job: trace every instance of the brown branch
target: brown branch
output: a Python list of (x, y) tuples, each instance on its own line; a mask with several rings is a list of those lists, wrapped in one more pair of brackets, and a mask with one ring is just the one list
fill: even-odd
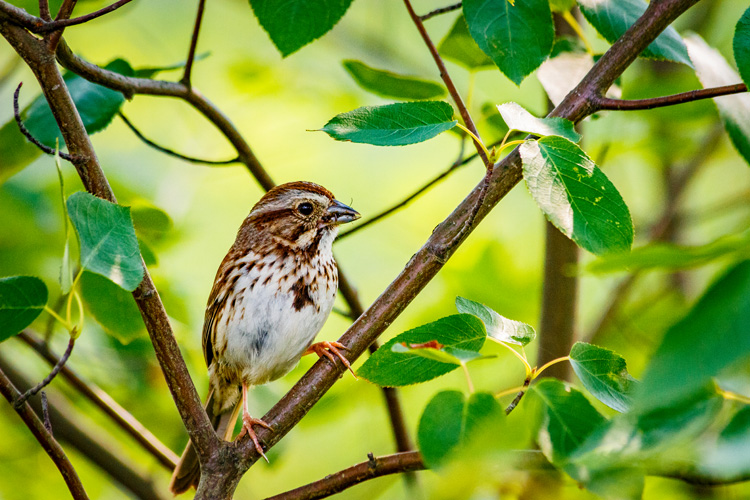
[(645, 110), (669, 106), (711, 98), (740, 93), (747, 92), (747, 86), (743, 83), (719, 87), (695, 90), (667, 96), (653, 98), (633, 100), (614, 99), (601, 96), (594, 99), (594, 105), (600, 110), (618, 110), (622, 111), (639, 110)]
[(147, 138), (122, 112), (118, 112), (118, 115), (126, 125), (142, 142), (155, 149), (170, 156), (184, 160), (192, 163), (215, 166), (228, 165), (238, 163), (240, 162), (239, 156), (228, 160), (208, 160), (184, 155), (175, 151), (160, 145)]
[(52, 20), (50, 12), (48, 0), (38, 0), (38, 5), (41, 19), (46, 22), (51, 22)]
[[(47, 43), (39, 40), (22, 28), (8, 21), (7, 17), (0, 16), (0, 32), (28, 65), (37, 79), (64, 138), (69, 151), (76, 158), (73, 163), (87, 191), (110, 202), (117, 202), (97, 159), (94, 149), (65, 83), (55, 62), (54, 54)], [(167, 384), (199, 456), (207, 457), (222, 447), (229, 446), (217, 437), (203, 407), (174, 337), (168, 317), (148, 271), (144, 263), (144, 279), (132, 294), (141, 313)], [(73, 2), (65, 2), (58, 17), (65, 14), (63, 10), (72, 8)]]
[[(93, 464), (130, 491), (138, 498), (145, 500), (164, 500), (157, 490), (158, 486), (145, 474), (137, 470), (135, 465), (127, 462), (117, 454), (109, 449), (113, 447), (100, 435), (96, 435), (90, 425), (84, 426), (81, 420), (64, 400), (53, 396), (50, 400), (49, 411), (49, 421), (54, 429), (57, 440), (71, 446), (77, 450)], [(0, 368), (15, 386), (21, 388), (27, 387), (31, 384), (26, 378), (15, 370), (6, 359), (0, 357)], [(37, 415), (45, 411), (40, 400), (31, 400), (30, 405)]]
[[(61, 22), (69, 20), (76, 5), (78, 0), (63, 0), (62, 4), (59, 9), (54, 21), (55, 22)], [(49, 33), (45, 35), (45, 40), (49, 51), (54, 52), (62, 36), (64, 27)]]
[[(465, 105), (452, 80), (443, 61), (425, 28), (423, 22), (414, 10), (410, 0), (404, 0), (404, 3), (410, 16), (434, 60), (439, 70), (440, 75), (457, 107), (466, 127), (478, 138), (481, 140), (479, 133), (468, 110)], [(485, 153), (482, 144), (471, 138), (474, 144), (487, 169), (492, 169), (492, 163)]]
[[(82, 395), (97, 407), (125, 432), (129, 435), (169, 471), (173, 470), (177, 464), (178, 456), (162, 443), (141, 423), (132, 415), (115, 401), (104, 391), (94, 384), (86, 382), (70, 367), (64, 366), (61, 371), (61, 376)], [(58, 363), (59, 358), (49, 350), (49, 346), (31, 331), (27, 329), (15, 336), (29, 346), (49, 363), (54, 365)]]
[(42, 34), (59, 30), (70, 26), (82, 24), (103, 16), (118, 9), (123, 6), (131, 2), (133, 0), (118, 0), (118, 1), (108, 6), (91, 13), (78, 17), (70, 19), (62, 19), (44, 23), (41, 27), (31, 30), (33, 33)]
[(205, 0), (199, 0), (195, 23), (191, 39), (188, 55), (186, 62), (183, 76), (180, 82), (187, 86), (188, 88), (191, 87), (191, 74), (196, 52), (197, 44), (205, 7)]
[(62, 158), (70, 162), (76, 161), (75, 160), (74, 156), (60, 151), (45, 145), (36, 139), (23, 123), (20, 113), (19, 106), (19, 100), (20, 90), (23, 84), (21, 81), (14, 92), (13, 99), (13, 108), (15, 120), (20, 131), (26, 138), (30, 142), (36, 146), (45, 153), (51, 155), (58, 155)]
[(461, 9), (462, 5), (462, 2), (457, 2), (457, 3), (444, 7), (435, 9), (419, 17), (421, 21), (425, 21), (435, 16)]
[(509, 405), (504, 409), (506, 415), (510, 414), (518, 405), (525, 394), (532, 380), (531, 375), (528, 375), (524, 381), (522, 388), (516, 395)]
[(16, 408), (14, 403), (21, 395), (1, 368), (0, 370), (0, 392), (15, 410), (54, 463), (63, 477), (74, 499), (87, 500), (88, 497), (74, 468), (64, 451), (31, 408), (27, 402)]
[(372, 453), (368, 455), (368, 460), (327, 476), (323, 479), (269, 498), (265, 500), (312, 500), (324, 498), (340, 492), (365, 481), (391, 474), (422, 470), (426, 468), (424, 464), (420, 452), (411, 451), (378, 457), (374, 457)]
[(21, 407), (32, 396), (36, 394), (50, 383), (61, 370), (62, 369), (72, 353), (75, 342), (75, 337), (71, 335), (69, 339), (68, 345), (62, 357), (60, 357), (54, 365), (49, 375), (43, 379), (40, 383), (26, 391), (25, 393), (14, 402), (14, 407), (17, 409)]

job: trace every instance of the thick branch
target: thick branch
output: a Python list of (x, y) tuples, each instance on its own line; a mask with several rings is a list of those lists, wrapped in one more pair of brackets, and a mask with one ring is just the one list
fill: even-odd
[[(167, 470), (172, 471), (175, 467), (179, 457), (162, 443), (141, 423), (115, 401), (105, 392), (94, 384), (88, 383), (82, 379), (70, 367), (64, 366), (61, 371), (61, 375), (77, 390), (111, 419), (116, 424), (158, 460)], [(28, 329), (15, 336), (30, 346), (30, 347), (52, 365), (59, 363), (59, 358), (49, 350), (49, 346)]]
[(391, 474), (422, 470), (426, 468), (418, 451), (399, 453), (375, 458), (371, 453), (368, 460), (330, 475), (318, 481), (309, 484), (266, 499), (267, 500), (312, 500), (324, 498), (340, 492), (365, 481)]
[[(64, 401), (60, 399), (50, 398), (49, 413), (49, 420), (57, 439), (75, 448), (93, 464), (129, 490), (139, 498), (145, 500), (163, 500), (162, 496), (157, 492), (157, 486), (144, 474), (136, 470), (135, 466), (125, 461), (119, 456), (109, 450), (110, 444), (103, 442), (102, 437), (92, 433), (92, 429), (84, 428), (80, 425), (80, 420)], [(7, 360), (0, 358), (0, 368), (16, 387), (23, 388), (30, 386), (30, 382), (14, 370)], [(42, 407), (40, 400), (33, 399), (29, 403), (37, 415), (41, 413)]]
[[(73, 466), (60, 445), (54, 438), (28, 404), (24, 404), (15, 410), (55, 464), (63, 477), (74, 499), (79, 500), (87, 500), (88, 497)], [(14, 386), (4, 372), (0, 368), (0, 392), (13, 407), (15, 400), (20, 397), (20, 393)]]
[[(27, 63), (37, 79), (65, 140), (69, 152), (77, 158), (74, 165), (87, 191), (101, 198), (114, 202), (116, 199), (101, 169), (91, 142), (64, 81), (55, 62), (54, 54), (49, 52), (47, 45), (23, 29), (8, 22), (7, 18), (0, 16), (0, 32)], [(205, 412), (174, 337), (166, 312), (147, 269), (143, 280), (133, 294), (142, 315), (169, 388), (198, 453), (202, 456), (207, 456), (221, 444)]]
[(598, 97), (594, 99), (594, 104), (598, 110), (618, 110), (622, 111), (635, 110), (645, 110), (669, 106), (711, 98), (740, 93), (747, 92), (747, 86), (743, 83), (726, 86), (696, 90), (686, 92), (662, 97), (633, 100), (626, 100), (603, 97)]

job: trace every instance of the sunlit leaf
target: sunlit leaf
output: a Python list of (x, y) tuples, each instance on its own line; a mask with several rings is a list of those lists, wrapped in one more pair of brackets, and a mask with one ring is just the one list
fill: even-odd
[(476, 317), (466, 314), (460, 314), (447, 317), (402, 333), (387, 342), (371, 355), (358, 371), (358, 376), (382, 386), (403, 386), (427, 381), (456, 369), (458, 365), (417, 356), (393, 352), (394, 345), (405, 343), (409, 345), (436, 341), (446, 347), (477, 352), (483, 345), (486, 338), (486, 334), (483, 323)]
[(412, 144), (428, 140), (455, 126), (457, 121), (453, 119), (453, 109), (448, 103), (441, 101), (419, 101), (371, 107), (362, 107), (350, 112), (339, 114), (328, 122), (321, 130), (336, 140), (371, 144), (381, 146), (396, 146)]
[(628, 411), (632, 402), (632, 392), (637, 381), (631, 377), (627, 371), (626, 360), (613, 351), (582, 342), (577, 342), (570, 351), (570, 362), (575, 372), (586, 389), (601, 402), (620, 412)]
[(417, 438), (420, 451), (426, 464), (432, 468), (439, 466), (445, 462), (455, 453), (457, 448), (468, 441), (486, 426), (496, 425), (506, 418), (503, 410), (492, 395), (488, 393), (473, 393), (467, 401), (460, 391), (444, 391), (437, 394), (427, 405), (420, 420)]
[(84, 272), (81, 277), (80, 282), (81, 295), (87, 308), (106, 332), (118, 339), (121, 343), (126, 344), (145, 332), (144, 324), (139, 310), (131, 294), (104, 277), (90, 272)]
[(747, 84), (750, 82), (750, 7), (743, 14), (736, 25), (733, 41), (733, 50), (736, 63), (743, 81)]
[(595, 428), (605, 422), (604, 417), (596, 411), (582, 393), (555, 379), (543, 379), (530, 388), (529, 393), (537, 397), (544, 405), (545, 417), (540, 431), (539, 442), (540, 447), (549, 460), (555, 463), (564, 463), (578, 448)]
[(385, 70), (375, 69), (357, 60), (345, 60), (342, 65), (360, 87), (375, 94), (385, 97), (417, 100), (439, 98), (446, 94), (445, 87), (435, 82), (415, 77), (404, 76)]
[(483, 355), (475, 351), (471, 351), (448, 347), (439, 349), (428, 347), (421, 347), (417, 348), (398, 343), (393, 345), (391, 350), (396, 353), (416, 355), (428, 359), (450, 364), (459, 365), (482, 359), (490, 359), (496, 357), (495, 355)]
[(451, 29), (438, 46), (438, 51), (443, 57), (456, 63), (471, 71), (494, 68), (495, 66), (493, 62), (479, 47), (470, 34), (464, 16), (460, 15), (456, 20)]
[(750, 356), (750, 336), (747, 329), (750, 324), (750, 261), (743, 261), (730, 269), (709, 288), (684, 319), (675, 324), (668, 330), (645, 372), (635, 399), (636, 407), (643, 408), (667, 407), (704, 389), (705, 385), (724, 368)]
[(536, 337), (536, 333), (533, 327), (527, 324), (506, 318), (502, 316), (492, 309), (485, 305), (462, 297), (456, 297), (456, 304), (457, 310), (461, 313), (471, 314), (481, 319), (485, 326), (489, 336), (499, 341), (519, 345), (526, 345)]
[(497, 106), (498, 110), (509, 129), (512, 129), (525, 132), (539, 136), (547, 136), (554, 135), (561, 136), (573, 142), (578, 142), (581, 137), (574, 129), (574, 124), (570, 121), (560, 117), (538, 118), (533, 115), (518, 104), (514, 102), (509, 102)]
[(567, 12), (571, 10), (576, 4), (576, 0), (549, 0), (550, 7), (553, 12)]
[(274, 44), (284, 57), (290, 55), (309, 43), (319, 38), (332, 29), (345, 14), (352, 0), (317, 0), (313, 2), (306, 0), (287, 0), (281, 4), (275, 0), (250, 0), (250, 4), (259, 22), (268, 34)]
[(13, 277), (0, 278), (0, 342), (12, 337), (28, 326), (40, 315), (47, 303), (48, 297), (47, 288), (43, 281), (38, 278), (29, 276), (17, 276)]
[[(632, 24), (645, 13), (648, 4), (643, 0), (578, 0), (578, 4), (583, 15), (608, 42), (613, 43), (623, 35)], [(670, 26), (663, 31), (647, 48), (641, 55), (649, 58), (670, 60), (692, 66), (691, 62), (684, 44), (676, 30)]]
[[(684, 38), (691, 58), (695, 66), (697, 76), (704, 88), (717, 87), (740, 83), (741, 78), (723, 57), (719, 51), (711, 47), (696, 33)], [(750, 94), (746, 93), (734, 94), (713, 99), (724, 122), (725, 127), (733, 143), (746, 162), (750, 163)]]
[(81, 252), (81, 266), (85, 269), (104, 276), (127, 291), (132, 291), (140, 284), (144, 273), (138, 245), (129, 209), (106, 201), (84, 192), (76, 192), (68, 198), (67, 205), (70, 218), (78, 233)]
[(157, 207), (144, 202), (140, 202), (131, 206), (131, 215), (136, 234), (146, 238), (150, 241), (159, 241), (173, 228), (173, 222), (170, 216), (165, 212)]
[(605, 175), (577, 145), (561, 137), (549, 136), (536, 141), (528, 141), (520, 146), (524, 178), (531, 194), (548, 219), (562, 232), (583, 248), (596, 254), (628, 250), (633, 243), (633, 226), (629, 211), (618, 191)]
[(489, 0), (464, 0), (463, 10), (470, 34), (479, 46), (495, 63), (501, 71), (512, 81), (518, 85), (544, 61), (550, 53), (554, 42), (554, 29), (548, 0), (518, 0), (514, 2)]

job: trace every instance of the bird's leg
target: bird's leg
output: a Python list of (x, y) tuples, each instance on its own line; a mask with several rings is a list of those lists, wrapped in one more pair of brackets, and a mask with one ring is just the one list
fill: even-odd
[(243, 408), (242, 421), (243, 422), (242, 429), (237, 438), (238, 439), (245, 435), (243, 434), (248, 434), (253, 442), (258, 453), (268, 462), (269, 462), (257, 437), (252, 427), (254, 425), (258, 425), (266, 428), (272, 430), (271, 426), (262, 420), (254, 418), (250, 415), (248, 407), (248, 385), (243, 382), (242, 387)]
[(312, 344), (303, 354), (304, 355), (315, 353), (320, 357), (326, 356), (331, 362), (335, 364), (335, 360), (334, 355), (340, 359), (342, 363), (346, 366), (355, 378), (357, 378), (352, 368), (350, 363), (341, 353), (338, 349), (348, 350), (348, 348), (339, 342), (329, 342), (325, 341)]

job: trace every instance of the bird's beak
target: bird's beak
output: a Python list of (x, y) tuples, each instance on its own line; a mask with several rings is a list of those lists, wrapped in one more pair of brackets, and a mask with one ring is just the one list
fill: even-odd
[(360, 218), (361, 216), (357, 211), (337, 200), (333, 200), (332, 204), (327, 208), (326, 215), (324, 218), (330, 225), (337, 225), (354, 221)]

